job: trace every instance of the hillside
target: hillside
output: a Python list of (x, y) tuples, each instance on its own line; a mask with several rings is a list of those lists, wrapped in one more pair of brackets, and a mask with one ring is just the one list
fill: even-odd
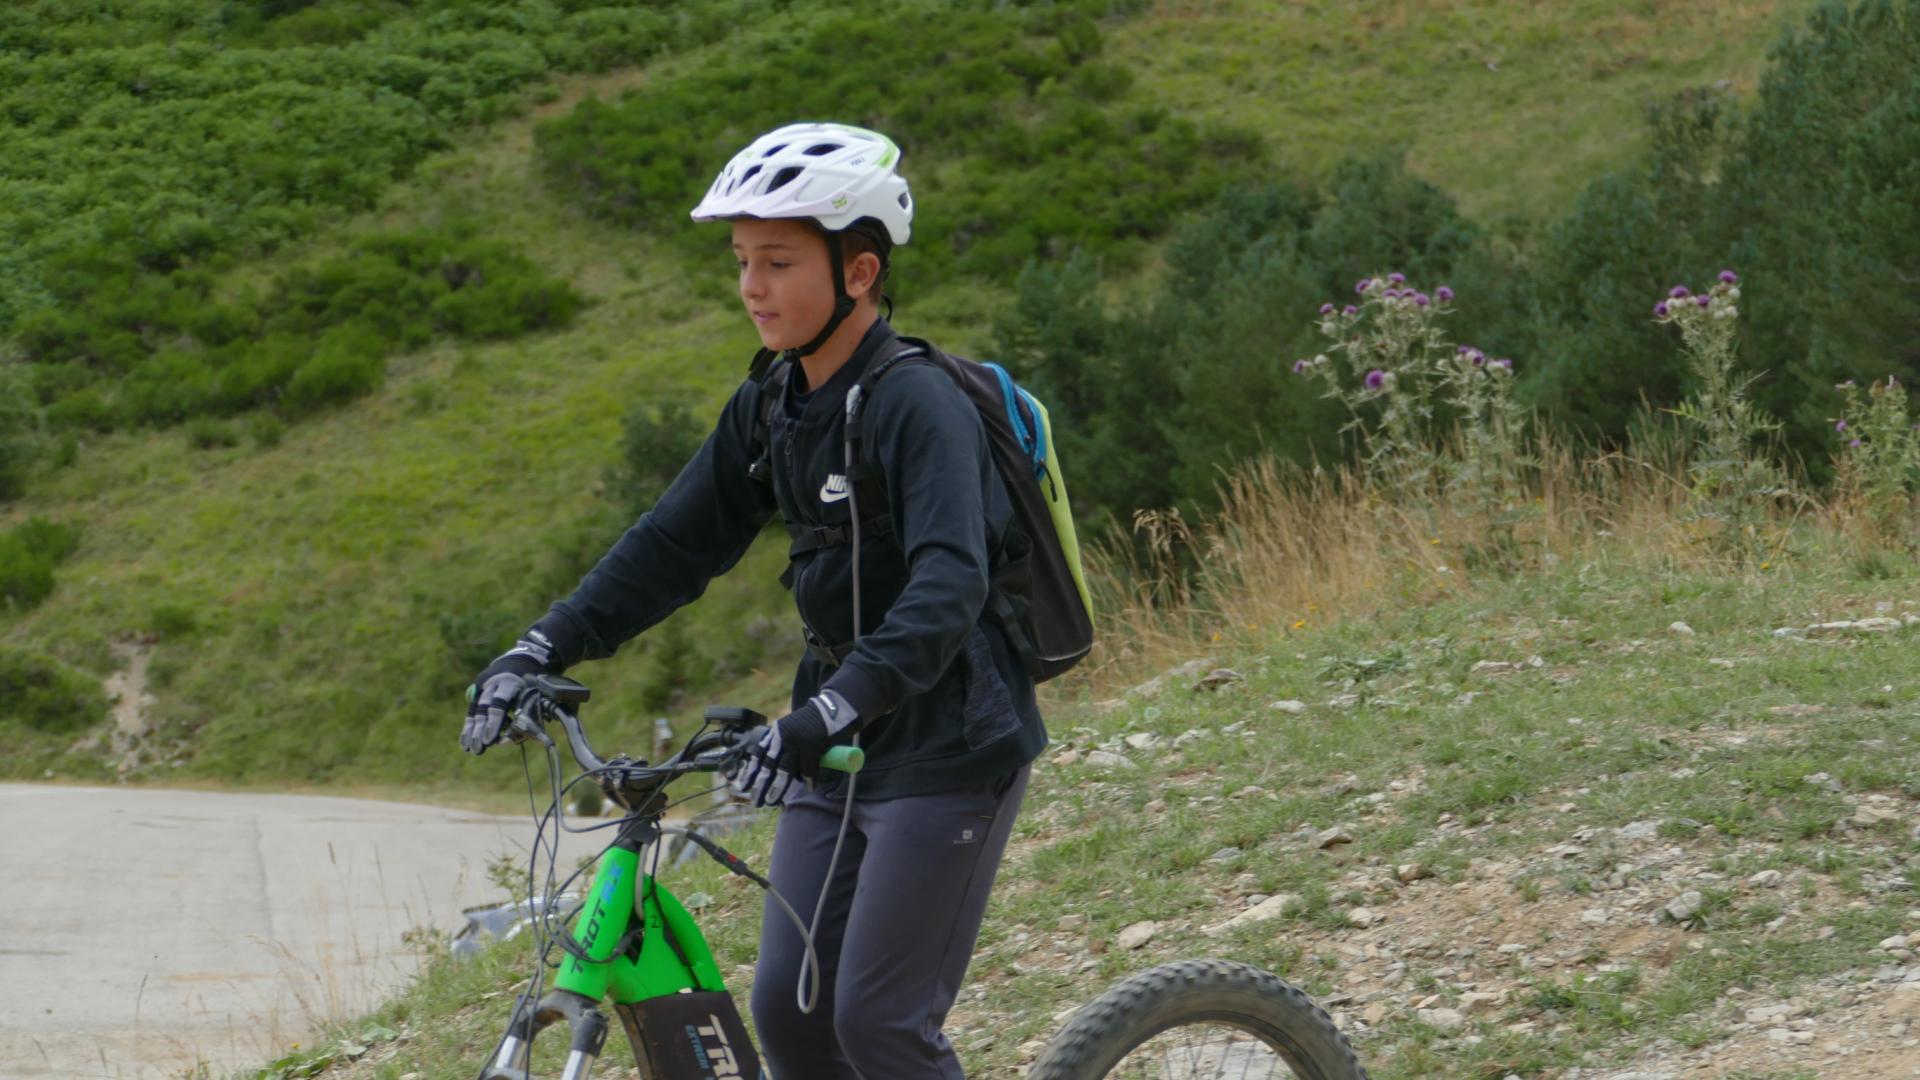
[[(753, 352), (717, 235), (683, 223), (684, 193), (749, 134), (830, 104), (889, 127), (919, 197), (916, 244), (900, 253), (900, 325), (968, 353), (1014, 356), (1088, 436), (1146, 448), (1118, 482), (1120, 454), (1081, 453), (1069, 470), (1107, 469), (1101, 520), (1141, 519), (1136, 565), (1103, 557), (1104, 646), (1083, 672), (1048, 689), (1050, 733), (951, 1031), (971, 1076), (1014, 1077), (1071, 1010), (1119, 977), (1173, 957), (1226, 956), (1273, 968), (1331, 1007), (1377, 1078), (1910, 1077), (1920, 1065), (1920, 810), (1915, 807), (1920, 572), (1912, 542), (1920, 448), (1904, 390), (1917, 311), (1911, 293), (1920, 4), (1275, 4), (1236, 0), (864, 5), (297, 1), (263, 7), (137, 0), (37, 37), (0, 14), (0, 71), (73, 72), (73, 83), (0, 100), (69, 158), (12, 153), (4, 190), (108, 200), (86, 215), (36, 203), (33, 240), (0, 257), (6, 302), (55, 297), (0, 354), (0, 386), (27, 355), (31, 406), (0, 399), (0, 680), (6, 777), (363, 792), (508, 810), (524, 807), (517, 754), (456, 752), (458, 697), (474, 667), (573, 582), (645, 502), (628, 442), (677, 403), (710, 416)], [(1388, 313), (1383, 274), (1397, 268), (1446, 305), (1442, 357), (1458, 388), (1540, 378), (1531, 405), (1575, 420), (1754, 374), (1762, 408), (1813, 434), (1778, 470), (1748, 469), (1767, 417), (1735, 430), (1657, 413), (1598, 456), (1551, 425), (1501, 434), (1499, 467), (1443, 489), (1310, 482), (1312, 498), (1222, 473), (1231, 449), (1309, 461), (1341, 418), (1306, 379), (1346, 299)], [(795, 649), (772, 540), (672, 622), (582, 671), (600, 746), (645, 746), (653, 718), (728, 699), (779, 711)], [(468, 965), (438, 962), (391, 1004), (304, 1040), (263, 1076), (428, 1080), (471, 1075), (531, 958), (517, 940)], [(751, 986), (760, 897), (705, 864), (669, 876), (699, 907), (736, 994)], [(183, 137), (65, 187), (33, 173), (137, 144), (170, 118), (191, 117), (245, 168), (178, 167)], [(1746, 351), (1705, 375), (1681, 362), (1712, 307)], [(1353, 356), (1359, 418), (1421, 367)], [(17, 589), (7, 559), (31, 537), (58, 555), (43, 600)], [(9, 435), (31, 411), (38, 456), (13, 492)], [(1717, 280), (1694, 322), (1676, 330), (1661, 298)], [(313, 167), (234, 150), (276, 145), (289, 116)], [(217, 108), (176, 97), (199, 78), (228, 80)], [(247, 204), (234, 223), (205, 208), (198, 185)], [(256, 107), (247, 64), (287, 76)], [(97, 224), (107, 247), (46, 255)], [(1128, 504), (1136, 475), (1175, 489)], [(1115, 397), (1066, 395), (1088, 372)], [(766, 827), (736, 846), (763, 865)]]
[[(1303, 985), (1336, 1013), (1374, 1077), (1712, 1077), (1781, 1080), (1908, 1077), (1914, 1068), (1916, 866), (1920, 604), (1910, 563), (1889, 579), (1843, 567), (1733, 575), (1695, 571), (1600, 538), (1555, 571), (1454, 583), (1430, 566), (1379, 583), (1371, 604), (1334, 623), (1270, 633), (1098, 701), (1049, 714), (1058, 742), (1038, 766), (951, 1032), (972, 1077), (1013, 1077), (1074, 1008), (1117, 978), (1166, 959), (1215, 955), (1264, 965)], [(320, 1076), (439, 1079), (464, 1075), (491, 1043), (530, 956), (509, 944), (476, 965), (434, 964), (416, 988), (370, 1018), (349, 1020), (296, 1060), (335, 1055), (340, 1035), (362, 1046)], [(679, 895), (707, 894), (701, 916), (737, 995), (751, 983), (761, 899), (748, 883), (706, 865), (665, 875)], [(756, 866), (764, 863), (770, 829), (730, 844)]]
[[(474, 219), (588, 302), (567, 328), (500, 342), (442, 338), (389, 361), (386, 381), (366, 396), (293, 423), (271, 444), (139, 426), (81, 434), (71, 463), (33, 477), (0, 524), (44, 517), (83, 529), (48, 601), (0, 617), (0, 645), (48, 654), (82, 675), (101, 680), (139, 657), (145, 682), (123, 694), (122, 732), (28, 733), (8, 775), (256, 785), (375, 785), (458, 798), (519, 783), (506, 769), (451, 752), (456, 697), (472, 667), (450, 643), (445, 620), (473, 619), (493, 632), (537, 614), (624, 525), (605, 479), (618, 461), (622, 415), (672, 389), (710, 409), (729, 392), (752, 338), (731, 307), (723, 272), (671, 235), (608, 227), (548, 184), (536, 160), (534, 129), (586, 100), (683, 79), (716, 56), (779, 33), (785, 14), (723, 42), (602, 74), (555, 75), (510, 105), (506, 120), (452, 129), (452, 148), (433, 152), (362, 212), (336, 215), (268, 260), (242, 261), (217, 277), (221, 297), (277, 280), (290, 266), (344, 252), (368, 232)], [(1627, 159), (1646, 141), (1640, 113), (1660, 96), (1707, 83), (1751, 88), (1768, 42), (1800, 4), (1710, 4), (1656, 17), (1598, 4), (1517, 12), (1505, 4), (1371, 5), (1351, 13), (1290, 7), (1276, 19), (1265, 5), (1168, 3), (1100, 22), (1107, 61), (1131, 71), (1132, 97), (1202, 121), (1231, 120), (1266, 138), (1276, 170), (1311, 180), (1342, 156), (1404, 145), (1416, 172), (1448, 187), (1480, 221), (1547, 215), (1589, 176)], [(752, 619), (784, 610), (772, 577), (780, 552), (764, 544), (681, 623), (704, 670), (738, 668), (718, 684), (681, 687), (686, 700), (778, 701), (788, 652), (776, 627)], [(948, 274), (934, 290), (908, 294), (898, 321), (964, 350), (988, 351), (1009, 281)], [(665, 661), (645, 642), (583, 674), (600, 689), (615, 740), (639, 739), (649, 717), (641, 687)], [(991, 162), (914, 153), (915, 132), (894, 132), (929, 182)], [(1150, 262), (1109, 282), (1117, 293), (1152, 275)]]

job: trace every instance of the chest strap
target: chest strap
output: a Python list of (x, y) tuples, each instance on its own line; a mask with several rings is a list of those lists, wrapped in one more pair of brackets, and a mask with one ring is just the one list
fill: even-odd
[(829, 667), (839, 667), (855, 649), (854, 643), (835, 645), (825, 640), (803, 625), (802, 633), (809, 653), (816, 660)]
[[(789, 559), (792, 560), (818, 550), (852, 543), (852, 525), (817, 526), (788, 522), (786, 527), (790, 537)], [(864, 522), (861, 526), (862, 541), (891, 536), (894, 530), (889, 515), (881, 514)]]

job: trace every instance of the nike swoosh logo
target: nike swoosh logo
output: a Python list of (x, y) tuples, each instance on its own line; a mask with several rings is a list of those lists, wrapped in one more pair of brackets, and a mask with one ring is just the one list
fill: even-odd
[(818, 493), (819, 500), (824, 504), (828, 504), (841, 501), (847, 498), (850, 492), (850, 487), (845, 476), (837, 474), (831, 474), (823, 484)]

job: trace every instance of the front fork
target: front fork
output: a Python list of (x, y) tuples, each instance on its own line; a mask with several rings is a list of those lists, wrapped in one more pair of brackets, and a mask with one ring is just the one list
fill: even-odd
[[(568, 953), (554, 982), (555, 989), (536, 1001), (522, 994), (499, 1051), (481, 1080), (530, 1080), (530, 1049), (534, 1036), (551, 1024), (564, 1019), (574, 1034), (561, 1080), (589, 1080), (592, 1067), (604, 1047), (609, 1025), (597, 1004), (610, 993), (626, 1021), (632, 1004), (685, 991), (725, 991), (724, 983), (703, 934), (677, 898), (639, 870), (641, 852), (660, 838), (654, 822), (636, 821), (628, 824), (601, 858), (571, 936), (585, 957)], [(631, 1033), (638, 1065), (651, 1077), (644, 1047)]]
[(608, 1023), (597, 1007), (596, 1002), (569, 991), (555, 990), (536, 1001), (525, 995), (519, 996), (507, 1034), (491, 1066), (482, 1074), (483, 1080), (530, 1080), (530, 1053), (533, 1036), (556, 1021), (566, 1020), (572, 1032), (572, 1042), (560, 1080), (589, 1080), (593, 1064), (603, 1050), (608, 1031)]

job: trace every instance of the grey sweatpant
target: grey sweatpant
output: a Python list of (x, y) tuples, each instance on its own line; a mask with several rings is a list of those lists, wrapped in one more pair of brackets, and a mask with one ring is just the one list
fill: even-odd
[[(1030, 766), (1006, 775), (992, 790), (856, 801), (815, 944), (821, 968), (819, 998), (811, 1014), (800, 1013), (795, 992), (804, 954), (800, 933), (770, 897), (766, 902), (751, 1008), (768, 1073), (775, 1080), (963, 1080), (962, 1069), (942, 1027), (967, 968), (995, 876), (1027, 784)], [(846, 803), (807, 791), (782, 809), (770, 862), (770, 882), (810, 922), (821, 891)]]

